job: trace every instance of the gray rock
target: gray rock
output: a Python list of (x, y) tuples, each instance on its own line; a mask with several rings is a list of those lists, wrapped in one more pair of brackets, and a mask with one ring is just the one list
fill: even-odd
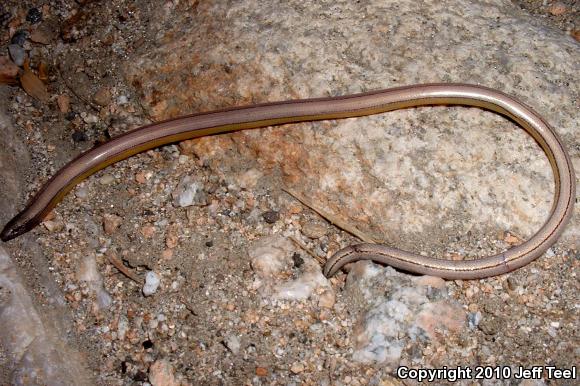
[(10, 44), (8, 47), (9, 52), (10, 56), (15, 64), (19, 66), (23, 65), (26, 58), (26, 52), (23, 47), (20, 46), (16, 44)]
[(172, 195), (174, 199), (174, 205), (180, 207), (185, 207), (193, 205), (207, 205), (207, 196), (204, 190), (204, 186), (202, 182), (194, 179), (194, 178), (188, 175), (183, 178), (173, 192)]
[(153, 295), (157, 290), (160, 284), (160, 279), (158, 275), (153, 271), (148, 271), (146, 274), (145, 278), (145, 282), (142, 289), (143, 294), (147, 297)]
[(91, 383), (84, 370), (84, 365), (80, 363), (78, 354), (65, 344), (64, 340), (54, 339), (58, 335), (46, 325), (37, 311), (8, 253), (0, 245), (0, 323), (2, 327), (0, 334), (0, 343), (3, 352), (11, 357), (13, 366), (10, 380), (4, 378), (4, 381), (14, 385), (44, 384), (51, 385), (70, 384), (70, 380), (74, 379), (77, 385), (87, 385)]
[(238, 354), (240, 350), (241, 344), (240, 340), (238, 336), (234, 334), (230, 334), (224, 339), (224, 343), (229, 350), (235, 355), (237, 355)]
[[(428, 276), (414, 277), (398, 273), (391, 267), (383, 268), (368, 261), (362, 261), (354, 264), (347, 279), (347, 291), (351, 303), (358, 312), (357, 324), (354, 328), (353, 340), (357, 343), (352, 357), (354, 361), (369, 364), (382, 364), (395, 367), (399, 365), (405, 347), (415, 347), (417, 352), (422, 352), (421, 347), (428, 345), (436, 347), (445, 343), (440, 340), (440, 332), (445, 331), (444, 336), (457, 334), (466, 327), (466, 315), (461, 306), (451, 299), (444, 287), (438, 280), (429, 280)], [(442, 288), (437, 288), (438, 296), (433, 298), (429, 295), (434, 289), (434, 285)]]
[(86, 282), (88, 287), (95, 297), (97, 309), (104, 310), (108, 309), (112, 303), (112, 298), (105, 289), (104, 286), (102, 277), (97, 266), (95, 254), (89, 254), (82, 259), (77, 271), (77, 277), (79, 281)]

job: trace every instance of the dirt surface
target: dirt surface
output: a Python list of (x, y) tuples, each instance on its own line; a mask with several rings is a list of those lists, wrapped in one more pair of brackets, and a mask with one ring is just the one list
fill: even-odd
[(580, 40), (580, 4), (574, 0), (557, 1), (535, 0), (511, 0), (516, 4), (523, 9), (533, 15), (538, 17), (538, 22), (557, 27), (577, 40)]
[[(242, 156), (243, 163), (216, 167), (208, 158), (207, 143), (193, 142), (167, 146), (140, 154), (95, 174), (70, 193), (41, 227), (32, 231), (46, 258), (47, 273), (63, 291), (74, 322), (70, 333), (85, 355), (95, 380), (102, 385), (173, 384), (386, 384), (400, 384), (389, 368), (351, 362), (353, 328), (359, 315), (349, 309), (343, 273), (330, 281), (338, 297), (330, 304), (309, 300), (279, 300), (263, 295), (256, 286), (255, 273), (247, 254), (259, 239), (273, 235), (292, 235), (298, 229), (307, 235), (295, 247), (294, 265), (283, 274), (289, 277), (301, 275), (301, 258), (323, 257), (354, 239), (280, 189), (280, 170), (266, 169)], [(18, 31), (27, 31), (24, 45), (34, 74), (45, 76), (51, 101), (38, 100), (18, 86), (5, 86), (1, 98), (30, 155), (20, 195), (3, 190), (0, 197), (13, 196), (8, 212), (21, 207), (31, 193), (74, 156), (115, 135), (148, 123), (138, 82), (128, 83), (121, 70), (156, 37), (146, 24), (164, 5), (141, 1), (71, 1), (39, 2), (7, 0), (0, 5), (1, 47), (4, 56)], [(484, 321), (476, 329), (466, 329), (450, 338), (443, 349), (428, 342), (409, 342), (402, 359), (418, 367), (551, 364), (564, 369), (578, 363), (578, 250), (554, 247), (548, 257), (510, 275), (479, 282), (447, 282), (447, 290), (471, 315), (485, 314)], [(564, 0), (559, 9), (539, 1), (514, 1), (540, 21), (578, 38), (578, 3)], [(40, 307), (51, 307), (23, 241), (17, 239), (7, 245)], [(448, 240), (453, 245), (467, 243), (482, 254), (518, 243), (517, 236), (489, 231), (490, 239)], [(176, 205), (182, 182), (189, 175), (198, 188), (191, 206)], [(143, 279), (152, 271), (162, 283), (151, 296), (143, 296)], [(89, 267), (96, 262), (97, 274)]]

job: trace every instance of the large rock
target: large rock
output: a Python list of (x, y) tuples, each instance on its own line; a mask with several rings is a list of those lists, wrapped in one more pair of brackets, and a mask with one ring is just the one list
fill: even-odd
[[(575, 165), (580, 170), (577, 127), (578, 67), (578, 44), (558, 31), (541, 26), (508, 1), (456, 2), (427, 1), (367, 2), (333, 1), (306, 3), (299, 1), (273, 1), (268, 3), (253, 1), (204, 2), (159, 10), (150, 27), (158, 48), (147, 47), (125, 70), (127, 78), (143, 93), (143, 101), (151, 116), (158, 119), (222, 107), (277, 100), (337, 95), (424, 82), (461, 82), (479, 84), (498, 89), (519, 98), (542, 114), (557, 130), (572, 153)], [(509, 231), (523, 238), (531, 236), (549, 215), (554, 187), (549, 161), (534, 140), (515, 124), (490, 112), (469, 108), (441, 106), (392, 112), (376, 116), (338, 121), (298, 124), (196, 140), (192, 147), (201, 158), (207, 158), (216, 171), (238, 171), (257, 161), (263, 168), (282, 171), (283, 182), (338, 218), (355, 224), (372, 237), (410, 250), (440, 255), (451, 249), (474, 256), (482, 246), (496, 249), (497, 231)], [(577, 247), (574, 237), (580, 230), (580, 222), (576, 215), (562, 240), (564, 247)]]
[[(2, 352), (0, 363), (0, 378), (8, 384), (21, 385), (44, 384), (48, 385), (69, 384), (74, 379), (77, 385), (87, 385), (91, 384), (82, 355), (69, 345), (75, 336), (71, 333), (72, 318), (62, 292), (50, 271), (48, 261), (31, 235), (26, 235), (9, 244), (0, 243), (0, 335), (0, 345)], [(0, 111), (0, 148), (6, 151), (0, 151), (0, 220), (3, 225), (15, 212), (22, 196), (26, 172), (30, 162), (30, 154), (17, 134), (14, 126), (2, 107)], [(15, 258), (23, 256), (26, 260), (26, 270), (22, 272), (22, 266), (15, 265)], [(0, 100), (8, 100), (6, 88), (0, 91)], [(11, 245), (14, 257), (8, 250), (4, 249), (4, 245)], [(44, 295), (41, 299), (35, 298), (35, 292)]]
[(86, 372), (85, 366), (77, 350), (73, 349), (69, 346), (66, 338), (59, 336), (59, 332), (50, 327), (56, 321), (50, 321), (46, 323), (38, 312), (29, 293), (6, 250), (0, 244), (0, 323), (3, 327), (0, 336), (0, 344), (7, 358), (2, 379), (14, 385), (54, 385), (69, 384), (74, 379), (76, 385), (90, 385), (91, 381)]

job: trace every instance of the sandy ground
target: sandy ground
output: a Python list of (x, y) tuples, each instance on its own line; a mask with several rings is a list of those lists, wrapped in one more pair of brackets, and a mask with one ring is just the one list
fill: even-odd
[[(352, 384), (417, 384), (395, 377), (396, 367), (514, 366), (552, 365), (565, 370), (578, 363), (578, 253), (571, 234), (535, 263), (510, 275), (480, 281), (420, 282), (389, 270), (383, 280), (374, 279), (375, 266), (361, 266), (328, 281), (320, 278), (316, 259), (323, 260), (339, 248), (357, 240), (280, 188), (288, 183), (288, 171), (256, 160), (256, 149), (243, 150), (244, 136), (237, 136), (169, 145), (134, 156), (87, 179), (69, 194), (42, 226), (25, 238), (5, 244), (40, 312), (69, 345), (80, 352), (78, 366), (84, 366), (93, 382), (104, 385), (171, 384)], [(37, 31), (23, 35), (22, 45), (33, 72), (48, 86), (48, 100), (39, 89), (25, 90), (17, 84), (1, 86), (3, 125), (10, 128), (6, 155), (11, 161), (2, 164), (3, 222), (7, 220), (44, 181), (73, 156), (124, 131), (182, 111), (159, 103), (142, 74), (152, 69), (136, 59), (158, 47), (146, 25), (162, 12), (205, 9), (194, 1), (157, 4), (116, 0), (104, 3), (88, 1), (39, 3), (8, 1), (0, 5), (3, 56), (19, 31)], [(485, 255), (521, 242), (518, 233), (485, 226), (460, 238), (433, 223), (422, 233), (440, 241), (422, 243), (414, 233), (397, 239), (403, 246), (414, 245), (454, 258), (453, 250)], [(372, 346), (368, 343), (377, 327), (368, 309), (408, 302), (394, 294), (407, 288), (423, 300), (412, 313), (424, 315), (425, 320), (407, 320), (394, 327), (402, 338)], [(513, 1), (536, 18), (537, 23), (578, 38), (578, 5), (572, 2)], [(2, 349), (3, 379), (10, 384), (12, 363), (11, 354)], [(574, 384), (574, 380), (529, 381), (520, 384)], [(178, 27), (191, 28), (183, 14), (175, 18)], [(204, 108), (225, 106), (232, 93), (225, 98)], [(386, 312), (377, 317), (385, 324), (394, 316)], [(401, 343), (401, 352), (393, 353), (384, 348)], [(470, 380), (463, 384), (509, 384)], [(421, 129), (405, 133), (422, 139)], [(376, 305), (373, 300), (386, 295), (385, 302)], [(432, 303), (447, 311), (437, 314)], [(146, 276), (151, 289), (142, 290)], [(162, 18), (173, 29), (171, 16)], [(221, 73), (227, 78), (230, 70), (226, 66)], [(419, 324), (422, 334), (412, 331)], [(259, 142), (259, 133), (250, 139)]]

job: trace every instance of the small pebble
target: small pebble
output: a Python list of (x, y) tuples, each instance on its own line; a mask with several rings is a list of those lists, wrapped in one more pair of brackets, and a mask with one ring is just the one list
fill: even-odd
[(135, 176), (135, 181), (141, 184), (143, 184), (147, 182), (147, 177), (146, 173), (141, 171), (142, 172), (138, 172)]
[(75, 196), (80, 199), (83, 199), (87, 197), (89, 191), (87, 186), (85, 185), (81, 185), (76, 188), (74, 192)]
[(167, 360), (163, 359), (159, 359), (150, 366), (149, 371), (148, 379), (152, 386), (177, 386), (182, 383), (178, 381), (175, 378), (173, 367), (171, 365)]
[(178, 207), (185, 207), (193, 205), (207, 205), (207, 196), (204, 190), (203, 184), (192, 177), (188, 175), (181, 180), (176, 189), (172, 192), (172, 196), (174, 199), (174, 205)]
[(325, 226), (315, 223), (307, 223), (302, 226), (302, 234), (307, 237), (311, 239), (318, 239), (322, 237), (327, 234), (326, 233), (327, 231)]
[(442, 289), (446, 287), (446, 282), (442, 279), (437, 277), (426, 275), (425, 276), (421, 276), (417, 278), (416, 283), (419, 285), (426, 286), (434, 288)]
[(103, 217), (103, 228), (106, 234), (110, 235), (113, 234), (120, 225), (122, 222), (122, 218), (116, 215), (112, 214), (105, 214)]
[(181, 153), (185, 154), (190, 155), (195, 153), (195, 146), (196, 142), (192, 140), (188, 140), (184, 141), (179, 142), (179, 148), (181, 152)]
[(148, 271), (146, 274), (145, 279), (145, 283), (142, 290), (143, 294), (147, 297), (153, 295), (157, 290), (160, 284), (160, 280), (157, 274), (153, 271)]
[(70, 98), (68, 95), (62, 94), (57, 97), (57, 104), (59, 108), (59, 111), (63, 113), (68, 113), (70, 109)]
[(305, 368), (303, 364), (301, 363), (297, 362), (293, 364), (292, 365), (290, 369), (293, 373), (298, 374), (303, 372)]
[(264, 377), (268, 375), (268, 370), (266, 368), (262, 367), (256, 367), (256, 371), (255, 372), (257, 376)]
[(234, 334), (231, 334), (226, 337), (224, 341), (225, 345), (234, 355), (238, 354), (240, 350), (241, 344), (240, 340), (238, 336)]
[(99, 183), (103, 185), (107, 185), (112, 183), (115, 179), (113, 175), (109, 174), (106, 174), (99, 178)]
[(119, 317), (119, 321), (117, 327), (117, 336), (119, 340), (124, 340), (128, 330), (129, 330), (128, 318), (123, 315)]
[(555, 2), (548, 8), (548, 12), (553, 15), (555, 16), (559, 16), (565, 14), (568, 10), (565, 4), (561, 2)]
[(0, 56), (0, 78), (7, 84), (18, 84), (18, 76), (19, 68), (6, 56)]
[(21, 46), (23, 46), (28, 36), (28, 32), (24, 30), (18, 30), (12, 37), (10, 42), (11, 44), (15, 44)]
[(507, 280), (508, 288), (513, 291), (514, 290), (518, 287), (518, 280), (514, 277), (516, 276), (509, 276)]
[(42, 223), (49, 232), (53, 232), (61, 230), (63, 228), (63, 224), (61, 222), (57, 221), (47, 220)]
[(167, 248), (172, 249), (174, 249), (178, 244), (179, 238), (175, 230), (171, 230), (167, 232), (165, 241), (166, 243)]
[(88, 138), (84, 132), (77, 130), (75, 131), (74, 131), (71, 137), (72, 137), (73, 141), (77, 143), (81, 142), (85, 142), (89, 139)]
[(30, 40), (36, 43), (38, 43), (46, 45), (50, 44), (54, 39), (55, 38), (55, 34), (53, 30), (52, 30), (47, 27), (40, 26), (39, 28), (32, 32), (30, 36)]
[(92, 114), (84, 114), (83, 112), (82, 117), (84, 122), (89, 124), (98, 122), (98, 118), (96, 115)]
[(145, 238), (152, 238), (154, 235), (156, 231), (156, 230), (155, 226), (151, 225), (145, 225), (145, 226), (141, 228), (141, 232)]
[(263, 175), (259, 170), (255, 169), (250, 169), (242, 174), (237, 176), (237, 182), (241, 188), (246, 189), (251, 189), (256, 186), (258, 181)]
[(473, 298), (473, 297), (480, 292), (479, 287), (475, 286), (470, 286), (466, 288), (464, 292), (466, 297), (469, 299)]
[(475, 329), (479, 324), (482, 318), (482, 316), (481, 312), (472, 312), (474, 313), (469, 313), (467, 316), (468, 325), (469, 329)]
[(516, 245), (521, 244), (521, 240), (517, 237), (509, 233), (506, 233), (504, 237), (504, 241), (511, 245)]
[(28, 12), (26, 18), (26, 20), (32, 24), (36, 24), (42, 20), (42, 12), (37, 8), (30, 8)]
[(318, 305), (323, 308), (331, 309), (334, 305), (336, 301), (336, 297), (334, 291), (330, 290), (325, 290), (320, 296), (319, 300)]
[(497, 334), (500, 329), (502, 328), (501, 324), (497, 319), (492, 316), (489, 316), (484, 319), (480, 321), (478, 325), (479, 329), (487, 335), (493, 335)]
[(288, 207), (288, 212), (291, 214), (298, 214), (302, 212), (303, 210), (302, 205), (299, 203), (290, 203)]
[(117, 97), (116, 103), (119, 105), (123, 105), (128, 103), (128, 97), (124, 95), (121, 95)]
[(9, 52), (11, 57), (13, 61), (16, 65), (21, 66), (23, 65), (26, 57), (26, 53), (24, 49), (24, 48), (19, 45), (15, 44), (10, 44), (8, 47)]
[(111, 99), (111, 94), (110, 90), (106, 87), (101, 87), (95, 94), (93, 99), (95, 103), (99, 105), (104, 107), (108, 105), (110, 103)]
[(82, 259), (81, 263), (78, 267), (77, 274), (77, 279), (86, 283), (91, 292), (95, 295), (96, 305), (98, 309), (106, 310), (112, 305), (112, 298), (105, 289), (103, 285), (103, 280), (101, 274), (98, 269), (95, 254), (89, 254)]
[(279, 220), (280, 217), (279, 212), (272, 210), (265, 212), (262, 215), (263, 218), (266, 223), (272, 224)]
[(294, 253), (292, 256), (293, 261), (295, 269), (296, 268), (300, 268), (304, 263), (304, 259), (298, 253)]

